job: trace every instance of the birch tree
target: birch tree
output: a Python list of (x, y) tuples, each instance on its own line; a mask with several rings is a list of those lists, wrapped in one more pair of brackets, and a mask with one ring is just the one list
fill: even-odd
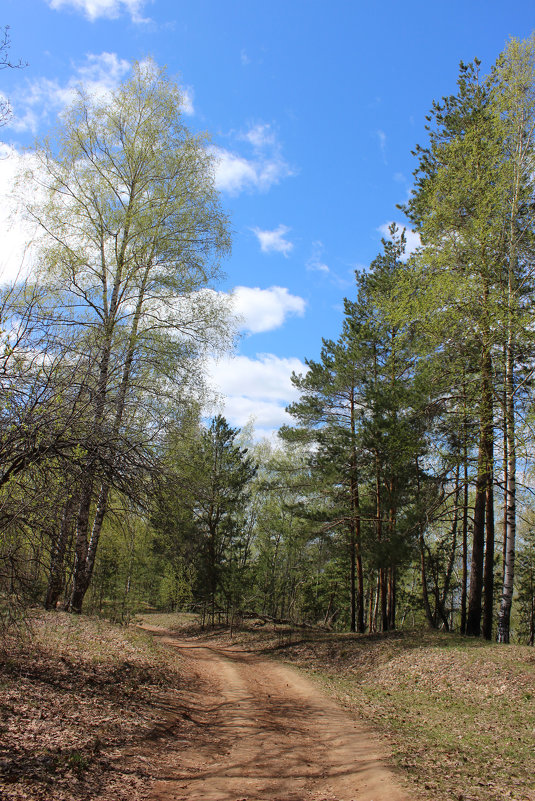
[(80, 91), (54, 135), (35, 150), (38, 167), (25, 179), (34, 181), (45, 201), (29, 205), (28, 212), (43, 232), (41, 251), (44, 278), (64, 312), (64, 325), (79, 331), (78, 345), (91, 367), (86, 393), (91, 400), (91, 423), (82, 450), (75, 530), (76, 552), (70, 608), (79, 613), (91, 576), (112, 486), (139, 443), (154, 438), (167, 396), (186, 384), (195, 373), (195, 359), (209, 344), (226, 339), (225, 309), (216, 307), (217, 296), (206, 289), (218, 275), (220, 258), (229, 250), (228, 222), (214, 187), (213, 165), (203, 137), (194, 135), (182, 124), (182, 96), (176, 84), (151, 61), (134, 64), (131, 77), (108, 97), (94, 97)]

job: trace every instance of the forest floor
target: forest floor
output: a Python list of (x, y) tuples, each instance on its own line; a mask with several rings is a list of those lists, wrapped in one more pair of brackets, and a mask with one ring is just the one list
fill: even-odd
[(400, 801), (411, 798), (426, 801), (535, 801), (535, 652), (528, 647), (495, 645), (447, 634), (411, 632), (359, 636), (254, 624), (231, 633), (225, 628), (202, 632), (191, 616), (147, 615), (137, 621), (154, 636), (133, 627), (123, 629), (93, 619), (56, 614), (37, 615), (32, 624), (33, 635), (7, 640), (0, 658), (0, 798), (9, 801), (93, 801), (150, 799), (156, 801)]

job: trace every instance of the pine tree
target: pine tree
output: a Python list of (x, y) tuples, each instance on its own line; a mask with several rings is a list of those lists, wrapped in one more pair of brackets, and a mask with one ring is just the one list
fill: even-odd
[(302, 398), (288, 408), (317, 446), (311, 469), (321, 473), (333, 488), (341, 488), (342, 492), (333, 508), (338, 510), (330, 525), (349, 525), (351, 622), (351, 629), (364, 630), (364, 591), (362, 503), (364, 493), (367, 506), (373, 501), (366, 517), (373, 525), (368, 537), (369, 558), (377, 566), (382, 630), (395, 627), (397, 570), (405, 558), (411, 543), (406, 512), (411, 502), (418, 472), (417, 455), (423, 451), (423, 417), (420, 412), (421, 388), (416, 389), (416, 354), (414, 348), (415, 333), (410, 324), (400, 324), (393, 319), (400, 275), (405, 269), (403, 258), (405, 246), (404, 234), (392, 228), (392, 240), (383, 241), (384, 251), (372, 264), (368, 273), (357, 274), (357, 301), (346, 300), (342, 335), (337, 341), (324, 341), (320, 361), (306, 361), (309, 371), (303, 376), (293, 376)]

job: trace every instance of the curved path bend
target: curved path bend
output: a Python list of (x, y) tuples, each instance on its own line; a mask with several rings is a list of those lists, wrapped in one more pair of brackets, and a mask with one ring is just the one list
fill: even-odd
[[(150, 801), (409, 801), (392, 769), (387, 768), (384, 754), (368, 729), (293, 668), (245, 651), (208, 645), (165, 635), (158, 639), (179, 651), (194, 679), (194, 690), (186, 694), (183, 718), (193, 732), (192, 739), (175, 743), (170, 739), (164, 753), (158, 753), (157, 778)], [(154, 634), (163, 634), (146, 626)]]

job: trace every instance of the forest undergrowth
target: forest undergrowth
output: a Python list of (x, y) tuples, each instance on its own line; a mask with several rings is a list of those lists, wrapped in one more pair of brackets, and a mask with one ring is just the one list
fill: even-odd
[(256, 623), (230, 633), (225, 627), (201, 632), (188, 616), (150, 615), (150, 623), (213, 643), (226, 643), (271, 655), (303, 670), (354, 714), (366, 720), (374, 732), (385, 741), (395, 762), (416, 791), (433, 801), (532, 801), (535, 797), (535, 652), (533, 648), (516, 645), (505, 646), (455, 634), (424, 630), (390, 632), (386, 634), (355, 635)]

